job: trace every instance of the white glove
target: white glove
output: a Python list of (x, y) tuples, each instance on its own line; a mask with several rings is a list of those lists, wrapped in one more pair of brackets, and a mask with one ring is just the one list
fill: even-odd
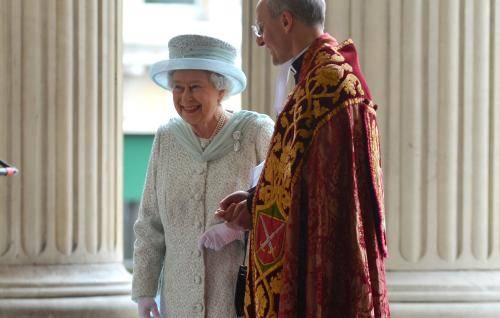
[(240, 230), (233, 229), (227, 226), (227, 223), (221, 223), (214, 226), (201, 235), (198, 241), (198, 247), (200, 251), (204, 248), (202, 247), (213, 249), (217, 251), (226, 245), (238, 239), (243, 240), (244, 232)]
[(157, 305), (153, 297), (140, 297), (138, 300), (138, 310), (139, 318), (150, 318), (151, 313), (154, 318), (161, 318), (160, 315)]

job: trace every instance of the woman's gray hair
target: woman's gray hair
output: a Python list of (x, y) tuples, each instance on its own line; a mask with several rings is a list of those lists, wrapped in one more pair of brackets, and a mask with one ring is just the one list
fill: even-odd
[[(229, 96), (228, 95), (227, 93), (231, 91), (232, 88), (231, 83), (226, 77), (218, 73), (213, 72), (209, 71), (205, 71), (209, 73), (209, 79), (214, 86), (217, 90), (225, 90), (226, 94), (225, 94), (223, 99), (224, 99)], [(176, 71), (171, 71), (167, 73), (167, 79), (168, 87), (172, 88), (171, 87), (171, 82), (173, 74)]]
[(267, 0), (266, 2), (269, 9), (272, 17), (274, 18), (281, 14), (282, 12), (286, 11), (290, 11), (297, 19), (310, 26), (319, 26), (323, 27), (325, 19), (325, 12), (326, 8), (324, 0)]
[(210, 72), (210, 77), (209, 75), (210, 80), (213, 84), (217, 90), (224, 90), (227, 92), (231, 90), (231, 82), (224, 76), (220, 74), (214, 72)]

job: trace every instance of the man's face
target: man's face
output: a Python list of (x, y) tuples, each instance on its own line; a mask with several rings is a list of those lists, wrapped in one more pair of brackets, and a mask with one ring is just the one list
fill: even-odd
[(290, 51), (287, 46), (286, 34), (284, 32), (283, 28), (280, 23), (280, 16), (273, 18), (267, 5), (266, 0), (260, 0), (257, 5), (256, 10), (256, 23), (260, 30), (261, 30), (262, 36), (256, 38), (257, 45), (266, 47), (271, 55), (273, 64), (278, 65), (284, 63), (292, 57)]

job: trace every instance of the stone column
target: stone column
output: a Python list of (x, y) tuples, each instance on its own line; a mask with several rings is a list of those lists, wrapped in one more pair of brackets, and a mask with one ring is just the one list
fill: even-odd
[[(500, 317), (500, 0), (349, 0), (329, 0), (327, 4), (326, 30), (340, 41), (352, 37), (359, 51), (361, 65), (379, 109), (378, 116), (382, 138), (382, 157), (384, 165), (387, 227), (389, 245), (388, 274), (389, 296), (394, 317)], [(269, 65), (249, 54), (252, 63), (248, 64), (250, 83), (259, 79), (255, 74), (261, 74)], [(255, 5), (244, 12), (253, 19)]]
[(72, 0), (0, 0), (0, 115), (0, 157), (16, 165), (21, 171), (20, 176), (0, 179), (0, 317), (136, 317), (135, 305), (130, 301), (130, 276), (122, 264), (122, 198), (121, 67), (121, 0)]

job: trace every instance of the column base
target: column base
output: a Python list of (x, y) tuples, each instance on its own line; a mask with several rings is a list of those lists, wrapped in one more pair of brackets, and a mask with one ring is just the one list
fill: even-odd
[(57, 318), (67, 317), (78, 318), (137, 318), (137, 306), (130, 300), (131, 276), (125, 269), (121, 263), (104, 264), (50, 265), (38, 265), (0, 266), (0, 318), (22, 317)]
[(475, 317), (496, 318), (500, 317), (500, 271), (390, 271), (386, 273), (389, 293), (390, 306), (393, 317), (398, 318), (418, 318), (422, 317), (431, 318), (445, 318), (449, 317), (458, 318)]
[(390, 304), (391, 313), (393, 318), (420, 318), (424, 317), (429, 318), (469, 318), (473, 317), (490, 318), (496, 318), (500, 317), (500, 303), (468, 303), (470, 304), (444, 303), (421, 304), (413, 303), (396, 303), (398, 302)]
[(110, 296), (88, 297), (50, 298), (16, 299), (0, 299), (0, 318), (64, 318), (137, 318), (137, 309), (136, 304), (131, 301), (130, 296)]

